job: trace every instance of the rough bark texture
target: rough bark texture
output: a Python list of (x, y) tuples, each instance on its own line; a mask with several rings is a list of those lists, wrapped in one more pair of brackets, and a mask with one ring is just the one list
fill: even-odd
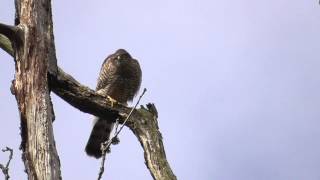
[(159, 180), (175, 180), (176, 178), (172, 171), (166, 158), (165, 150), (163, 145), (162, 136), (159, 130), (157, 118), (158, 118), (158, 114), (156, 108), (153, 104), (147, 104), (147, 109), (142, 106), (141, 109), (138, 110), (141, 115), (141, 119), (136, 119), (132, 121), (132, 124), (128, 125), (129, 127), (138, 139), (140, 143), (144, 150), (144, 157), (146, 162), (145, 163), (151, 174), (154, 179)]
[[(127, 107), (117, 104), (111, 107), (111, 103), (104, 97), (96, 93), (87, 87), (82, 85), (69, 75), (57, 67), (52, 27), (51, 6), (49, 0), (16, 0), (16, 18), (14, 27), (0, 24), (0, 47), (15, 58), (16, 72), (12, 87), (12, 93), (15, 94), (18, 104), (21, 120), (21, 129), (23, 158), (29, 179), (49, 180), (50, 179), (61, 179), (60, 164), (55, 145), (52, 128), (52, 123), (54, 116), (50, 95), (50, 89), (59, 96), (73, 106), (84, 112), (107, 119), (111, 116), (119, 117), (121, 123), (127, 117), (131, 109)], [(145, 109), (142, 105), (140, 109), (134, 111), (130, 119), (126, 124), (133, 132), (138, 139), (143, 148), (146, 165), (154, 179), (159, 180), (175, 180), (176, 178), (171, 169), (167, 161), (162, 140), (157, 121), (158, 115), (155, 106), (149, 103)]]
[[(134, 111), (126, 124), (138, 139), (144, 151), (145, 163), (152, 176), (156, 180), (175, 180), (176, 178), (171, 169), (166, 157), (161, 134), (159, 130), (157, 118), (158, 118), (157, 110), (153, 104), (148, 104), (146, 109), (142, 105), (140, 109)], [(132, 109), (117, 103), (111, 108), (111, 104), (108, 100), (87, 87), (82, 85), (69, 75), (59, 69), (56, 77), (52, 77), (50, 81), (53, 92), (70, 104), (81, 111), (92, 114), (96, 116), (107, 118), (111, 115), (119, 115), (121, 123), (126, 118), (131, 110)]]
[[(47, 76), (49, 69), (49, 63), (54, 70), (55, 58), (55, 53), (52, 28), (51, 9), (50, 1), (44, 0), (22, 0), (16, 2), (16, 26), (10, 33), (0, 32), (10, 39), (14, 48), (15, 67), (16, 71), (12, 90), (16, 97), (19, 109), (21, 121), (21, 131), (22, 143), (21, 141), (22, 156), (26, 169), (28, 175), (28, 179), (61, 179), (60, 164), (56, 149), (53, 135), (52, 122), (54, 118)], [(2, 30), (5, 30), (6, 25), (2, 25)]]

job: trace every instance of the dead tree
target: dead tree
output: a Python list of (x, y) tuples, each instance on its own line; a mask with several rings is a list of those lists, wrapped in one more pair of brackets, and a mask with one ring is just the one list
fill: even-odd
[[(0, 24), (0, 47), (14, 58), (15, 64), (15, 78), (12, 82), (11, 91), (16, 98), (19, 111), (21, 124), (21, 143), (22, 157), (29, 180), (37, 180), (62, 179), (60, 169), (60, 163), (55, 144), (52, 126), (54, 119), (54, 113), (50, 96), (50, 92), (52, 91), (71, 105), (83, 112), (89, 113), (106, 119), (111, 116), (115, 116), (119, 117), (121, 123), (128, 115), (131, 109), (120, 104), (111, 106), (111, 102), (86, 86), (82, 85), (69, 75), (57, 66), (53, 30), (51, 0), (15, 0), (15, 26)], [(150, 103), (138, 109), (133, 111), (132, 116), (126, 124), (138, 139), (144, 151), (145, 163), (153, 178), (157, 180), (172, 180), (176, 179), (167, 161), (163, 145), (161, 134), (159, 130), (157, 120), (158, 114), (154, 105)]]

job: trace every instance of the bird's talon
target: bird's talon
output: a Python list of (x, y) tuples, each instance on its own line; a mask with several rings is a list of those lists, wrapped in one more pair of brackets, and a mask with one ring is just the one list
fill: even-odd
[(111, 103), (111, 107), (115, 106), (113, 105), (119, 103), (117, 102), (118, 101), (109, 96), (107, 96), (107, 98)]

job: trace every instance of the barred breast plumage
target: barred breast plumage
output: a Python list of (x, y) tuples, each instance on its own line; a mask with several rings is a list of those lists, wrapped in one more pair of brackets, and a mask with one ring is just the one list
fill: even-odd
[[(112, 98), (120, 103), (125, 104), (133, 99), (140, 87), (142, 74), (140, 66), (137, 60), (133, 59), (129, 53), (123, 49), (119, 49), (113, 54), (112, 54), (105, 59), (102, 65), (98, 79), (96, 90), (98, 93), (104, 96), (108, 96)], [(94, 126), (85, 149), (88, 155), (96, 158), (100, 158), (102, 154), (100, 149), (101, 143), (109, 139), (110, 134), (113, 128), (114, 124), (112, 122), (115, 120), (106, 119), (102, 119), (96, 116), (95, 118)]]

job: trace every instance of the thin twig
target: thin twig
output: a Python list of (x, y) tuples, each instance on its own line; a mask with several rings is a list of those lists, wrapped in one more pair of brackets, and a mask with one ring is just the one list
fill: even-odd
[(2, 149), (2, 152), (10, 151), (10, 153), (8, 161), (6, 164), (6, 166), (5, 166), (2, 164), (0, 164), (0, 168), (2, 171), (5, 177), (5, 180), (9, 180), (10, 176), (9, 175), (9, 166), (11, 161), (13, 157), (13, 149), (12, 149), (8, 147), (5, 148), (7, 149)]
[(131, 110), (130, 112), (119, 129), (118, 131), (116, 127), (116, 131), (114, 135), (114, 136), (107, 141), (102, 143), (101, 146), (102, 153), (102, 157), (100, 169), (98, 176), (98, 180), (100, 180), (101, 179), (104, 172), (104, 167), (106, 155), (107, 151), (109, 148), (113, 140), (116, 139), (119, 134), (122, 130), (126, 123), (129, 119), (131, 116), (133, 112), (136, 108), (140, 102), (141, 99), (147, 90), (144, 87), (144, 89), (138, 100), (135, 105)]
[(145, 94), (146, 90), (146, 89), (145, 87), (137, 102), (133, 108), (131, 110), (127, 117), (124, 121), (122, 125), (118, 131), (116, 133), (114, 137), (116, 137), (121, 131), (125, 125), (127, 121), (128, 121), (131, 116), (133, 112), (136, 108), (144, 94)]

